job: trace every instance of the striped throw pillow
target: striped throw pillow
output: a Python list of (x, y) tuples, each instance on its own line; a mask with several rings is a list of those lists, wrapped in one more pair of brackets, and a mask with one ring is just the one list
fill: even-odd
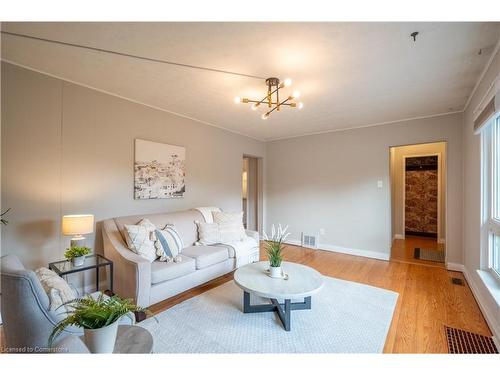
[(162, 230), (155, 230), (156, 239), (155, 243), (156, 251), (156, 255), (160, 257), (159, 261), (167, 261), (165, 262), (180, 260), (179, 255), (184, 247), (183, 242), (179, 234), (176, 229), (174, 225), (168, 225)]

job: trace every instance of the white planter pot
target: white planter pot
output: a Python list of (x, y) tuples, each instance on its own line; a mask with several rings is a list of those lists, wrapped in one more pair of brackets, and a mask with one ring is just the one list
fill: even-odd
[(280, 267), (272, 267), (271, 265), (270, 270), (270, 276), (273, 278), (281, 278), (283, 277), (281, 265)]
[(82, 256), (78, 257), (72, 258), (72, 262), (75, 267), (83, 266), (85, 262), (85, 256)]
[(86, 345), (91, 353), (112, 353), (113, 351), (117, 335), (118, 321), (117, 321), (112, 324), (98, 329), (84, 329), (84, 340)]

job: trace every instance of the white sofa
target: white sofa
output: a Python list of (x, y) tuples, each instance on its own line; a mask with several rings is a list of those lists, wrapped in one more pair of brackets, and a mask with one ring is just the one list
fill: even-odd
[[(114, 291), (123, 298), (132, 298), (137, 305), (147, 307), (232, 271), (236, 268), (235, 251), (229, 246), (223, 245), (201, 246), (193, 246), (198, 239), (197, 227), (195, 221), (204, 222), (205, 220), (199, 211), (193, 209), (184, 211), (160, 214), (150, 214), (119, 217), (103, 221), (103, 229), (104, 253), (106, 257), (114, 262)], [(167, 224), (174, 224), (186, 247), (181, 252), (182, 261), (177, 263), (153, 261), (152, 263), (128, 249), (122, 233), (125, 224), (137, 224), (142, 218), (148, 218), (156, 227), (162, 228)], [(239, 265), (251, 263), (259, 260), (259, 233), (252, 231), (246, 231), (248, 237), (244, 242), (248, 249), (246, 259), (239, 259)]]

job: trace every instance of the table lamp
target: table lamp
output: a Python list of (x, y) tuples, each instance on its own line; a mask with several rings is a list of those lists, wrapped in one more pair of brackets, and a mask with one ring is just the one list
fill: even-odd
[(73, 236), (70, 243), (70, 247), (83, 246), (85, 237), (84, 238), (83, 234), (88, 234), (93, 232), (94, 228), (94, 215), (86, 214), (82, 214), (78, 215), (64, 215), (62, 219), (62, 231), (63, 235), (68, 236)]

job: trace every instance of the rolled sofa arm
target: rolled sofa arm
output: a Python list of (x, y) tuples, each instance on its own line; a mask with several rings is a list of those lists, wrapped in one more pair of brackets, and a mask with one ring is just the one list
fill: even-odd
[(246, 235), (249, 237), (254, 238), (259, 244), (260, 240), (260, 236), (258, 232), (257, 231), (249, 230), (245, 230)]
[(151, 275), (151, 263), (146, 259), (136, 254), (127, 248), (124, 243), (118, 228), (113, 220), (104, 220), (102, 234), (103, 234), (104, 250), (105, 257), (113, 261), (114, 271), (114, 290), (120, 297), (133, 299), (136, 304), (141, 307), (148, 307), (150, 303)]

